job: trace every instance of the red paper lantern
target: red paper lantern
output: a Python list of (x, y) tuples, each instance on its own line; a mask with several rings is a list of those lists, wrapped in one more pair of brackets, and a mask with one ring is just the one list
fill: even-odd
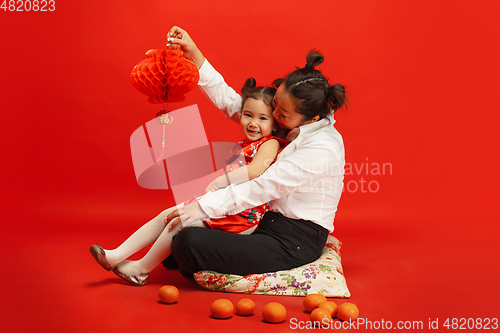
[(195, 87), (199, 80), (199, 73), (197, 67), (183, 56), (183, 52), (180, 50), (153, 49), (146, 52), (147, 58), (143, 60), (134, 67), (131, 76), (132, 83), (137, 90), (145, 95), (149, 96), (148, 101), (151, 103), (163, 103), (176, 102), (185, 100), (185, 94)]

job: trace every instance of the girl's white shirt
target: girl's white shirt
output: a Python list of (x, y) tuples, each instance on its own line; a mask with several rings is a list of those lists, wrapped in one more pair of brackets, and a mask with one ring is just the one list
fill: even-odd
[[(284, 150), (278, 155), (277, 159), (261, 176), (247, 182), (227, 187), (214, 192), (208, 192), (200, 199), (199, 203), (203, 210), (211, 217), (236, 214), (246, 209), (257, 206), (270, 201), (270, 211), (278, 212), (290, 218), (309, 220), (318, 224), (331, 232), (334, 230), (334, 218), (343, 189), (344, 167), (345, 161), (343, 139), (333, 125), (335, 121), (332, 114), (316, 122), (300, 126), (292, 130), (286, 137), (288, 144)], [(214, 104), (226, 117), (239, 123), (242, 100), (240, 95), (233, 89), (227, 85), (222, 77), (206, 59), (199, 71), (200, 75), (199, 86)]]

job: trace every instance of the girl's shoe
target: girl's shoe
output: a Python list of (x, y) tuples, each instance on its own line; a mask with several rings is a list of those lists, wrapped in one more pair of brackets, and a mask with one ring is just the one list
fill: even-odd
[(106, 259), (106, 255), (104, 250), (96, 243), (90, 247), (90, 251), (95, 260), (106, 270), (109, 271), (113, 269), (114, 268)]
[(115, 267), (112, 271), (119, 277), (126, 281), (135, 286), (144, 286), (149, 275), (149, 273), (142, 273), (139, 275), (132, 275), (126, 274), (122, 272), (117, 268), (119, 267)]

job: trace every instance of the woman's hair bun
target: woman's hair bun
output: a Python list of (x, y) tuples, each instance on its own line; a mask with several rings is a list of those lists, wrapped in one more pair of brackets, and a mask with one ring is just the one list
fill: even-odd
[(324, 60), (324, 58), (322, 54), (318, 51), (314, 49), (310, 50), (306, 57), (306, 67), (311, 67), (313, 68), (321, 64)]
[(329, 104), (331, 109), (335, 111), (339, 108), (345, 105), (347, 100), (345, 89), (341, 84), (334, 84), (329, 90), (329, 98), (330, 96)]

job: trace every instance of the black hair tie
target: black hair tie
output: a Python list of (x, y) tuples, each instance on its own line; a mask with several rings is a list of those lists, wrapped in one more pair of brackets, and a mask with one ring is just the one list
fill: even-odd
[(315, 66), (313, 64), (307, 63), (305, 66), (305, 68), (313, 68), (314, 70)]
[(326, 85), (324, 89), (324, 93), (327, 97), (329, 94), (329, 87), (327, 86)]

